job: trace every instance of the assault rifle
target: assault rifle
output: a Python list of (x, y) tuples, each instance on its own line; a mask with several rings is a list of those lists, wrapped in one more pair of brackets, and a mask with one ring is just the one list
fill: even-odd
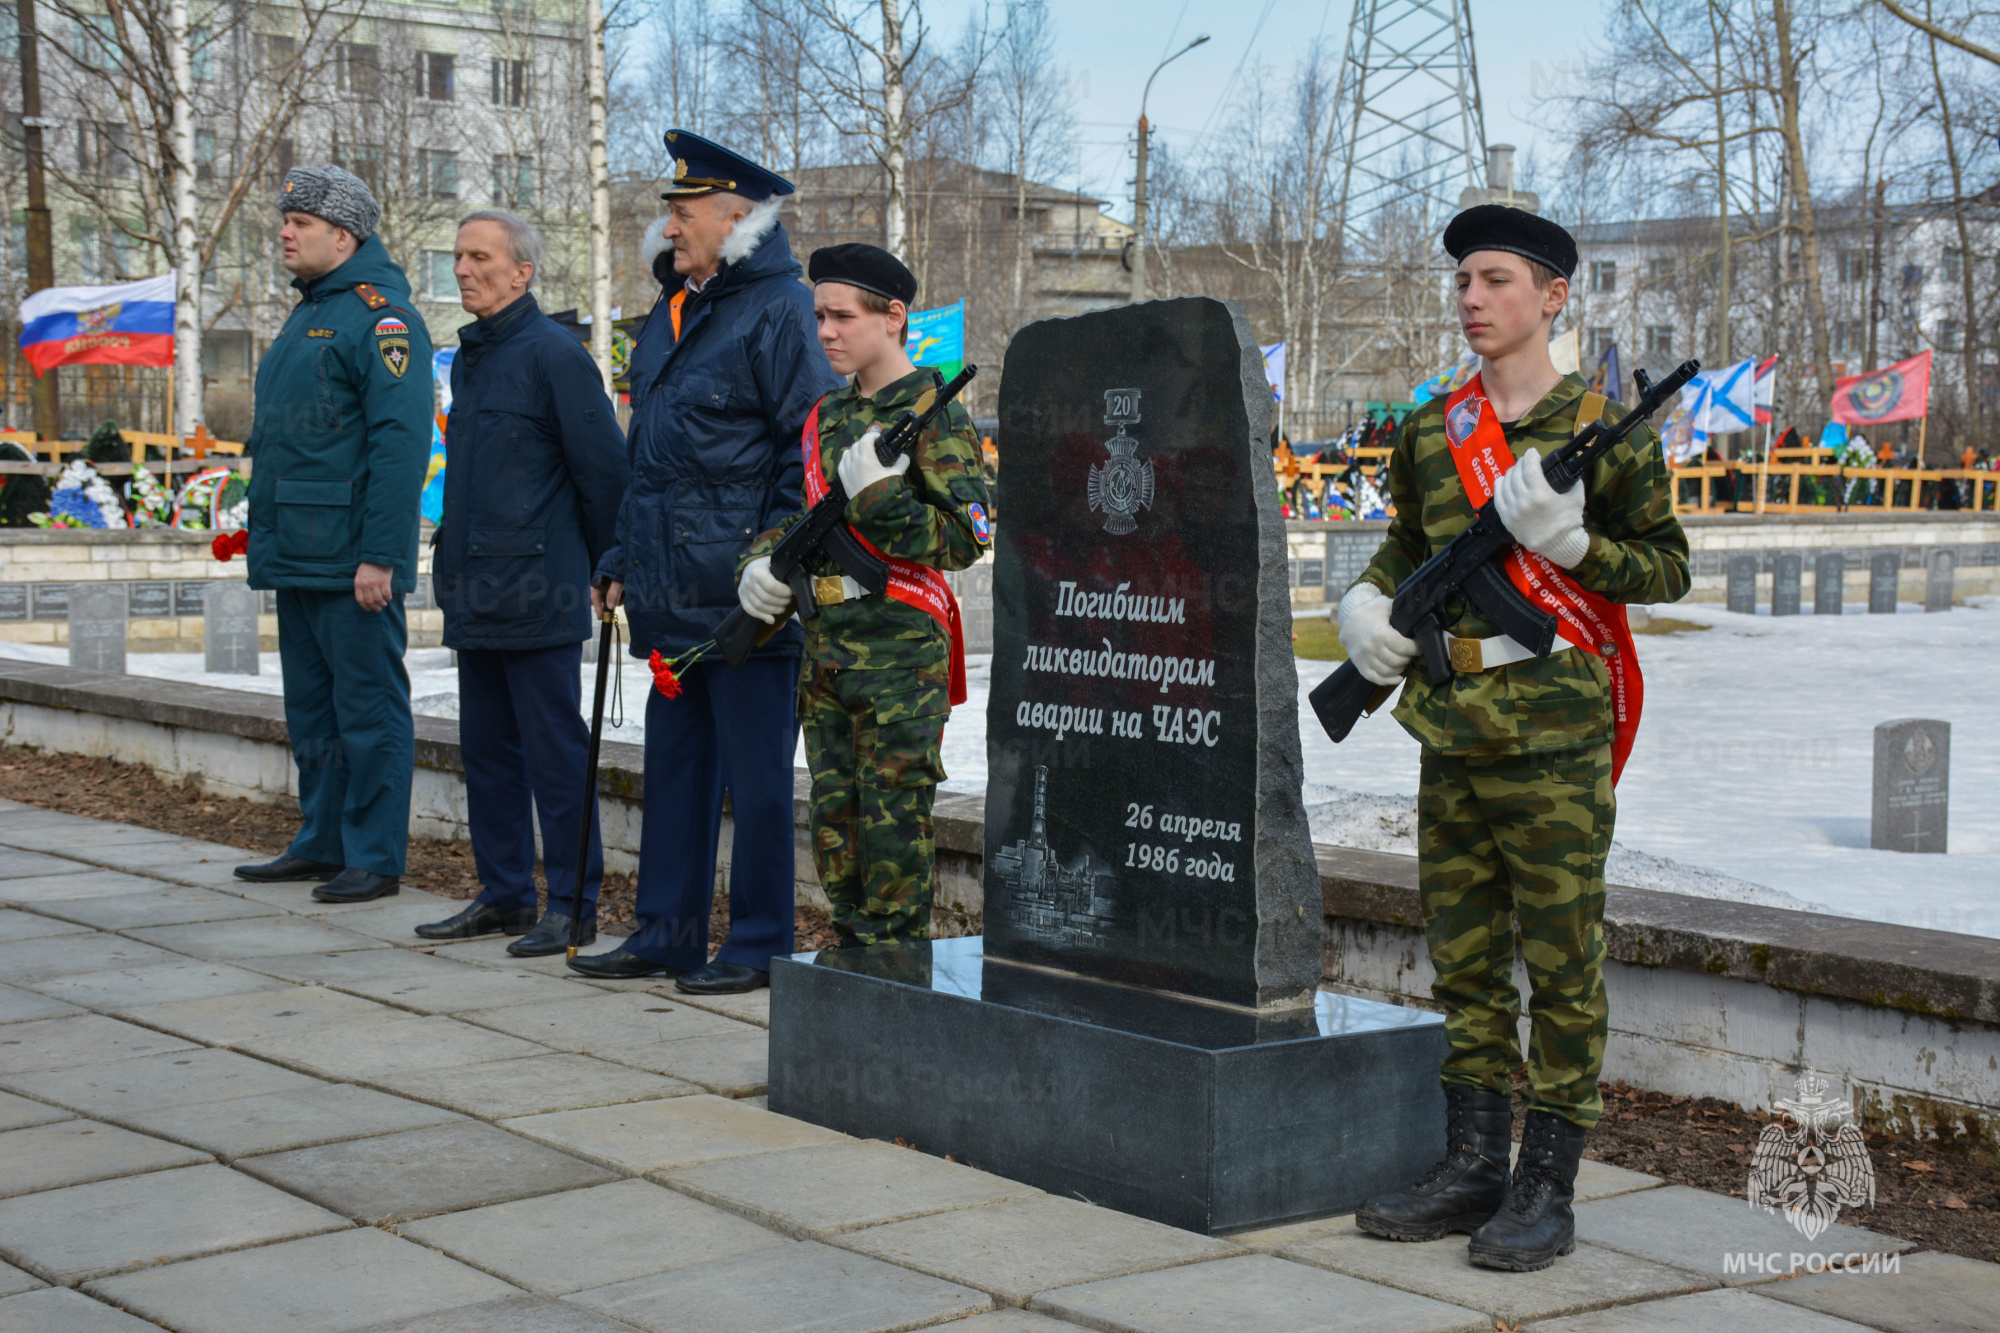
[[(1448, 602), (1464, 597), (1505, 634), (1540, 656), (1552, 649), (1557, 627), (1556, 617), (1535, 607), (1518, 592), (1496, 559), (1514, 542), (1490, 499), (1477, 513), (1472, 524), (1401, 583), (1394, 597), (1388, 623), (1420, 647), (1429, 683), (1435, 687), (1449, 682), (1455, 674), (1445, 642), (1444, 624)], [(1578, 431), (1571, 441), (1541, 461), (1544, 478), (1556, 492), (1565, 492), (1599, 459), (1676, 394), (1699, 370), (1699, 362), (1689, 359), (1658, 384), (1651, 384), (1643, 371), (1634, 372), (1642, 396), (1637, 406), (1613, 426), (1594, 420)], [(1361, 674), (1350, 661), (1313, 689), (1308, 700), (1329, 737), (1336, 743), (1344, 739), (1363, 712), (1372, 712), (1385, 701), (1395, 686), (1377, 686)]]
[[(821, 500), (785, 533), (771, 553), (771, 574), (791, 588), (801, 620), (812, 621), (820, 612), (811, 571), (828, 558), (870, 594), (880, 595), (887, 588), (889, 568), (857, 540), (844, 520), (850, 498), (836, 475)], [(949, 405), (977, 373), (976, 365), (967, 365), (951, 381), (920, 396), (915, 406), (901, 414), (874, 444), (878, 460), (886, 466), (915, 444), (923, 430)], [(714, 640), (729, 665), (739, 666), (752, 649), (779, 626), (767, 625), (738, 606), (722, 621)]]

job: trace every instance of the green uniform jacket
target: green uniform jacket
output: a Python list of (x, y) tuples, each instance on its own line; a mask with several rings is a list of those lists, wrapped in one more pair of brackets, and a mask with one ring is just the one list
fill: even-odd
[(350, 589), (358, 565), (363, 562), (391, 567), (396, 592), (415, 588), (420, 494), (428, 467), (434, 405), (430, 338), (410, 300), (408, 280), (376, 237), (369, 237), (345, 263), (326, 275), (293, 281), (303, 296), (257, 369), (251, 453), (249, 579), (254, 588)]
[[(1573, 748), (1609, 739), (1613, 724), (1607, 671), (1601, 659), (1580, 649), (1565, 650), (1559, 637), (1557, 650), (1546, 657), (1478, 673), (1459, 673), (1451, 684), (1434, 689), (1417, 659), (1393, 713), (1397, 720), (1426, 748), (1452, 755), (1524, 754)], [(1582, 586), (1619, 603), (1673, 603), (1690, 587), (1687, 539), (1673, 514), (1670, 476), (1656, 435), (1643, 424), (1595, 464), (1584, 480), (1588, 553), (1570, 575)], [(1403, 420), (1390, 461), (1390, 497), (1395, 509), (1386, 540), (1361, 578), (1388, 593), (1472, 522), (1473, 510), (1450, 455), (1444, 427), (1444, 399), (1433, 399)], [(1509, 431), (1506, 439), (1517, 457), (1533, 446), (1545, 458), (1571, 439), (1584, 381), (1568, 374)], [(1501, 631), (1470, 606), (1446, 630), (1461, 637), (1492, 637)], [(1609, 403), (1603, 415), (1609, 421), (1624, 415), (1624, 407)]]
[[(975, 564), (991, 539), (986, 516), (990, 506), (976, 433), (965, 410), (955, 400), (922, 434), (912, 452), (912, 465), (901, 481), (879, 482), (849, 501), (847, 522), (883, 553), (949, 572)], [(806, 626), (806, 660), (836, 668), (938, 668), (949, 660), (949, 634), (929, 613), (885, 595), (873, 595), (822, 608), (818, 618)], [(830, 483), (847, 448), (873, 425), (886, 429), (926, 391), (940, 382), (932, 370), (921, 368), (885, 387), (871, 400), (851, 384), (827, 395), (820, 403), (818, 424), (823, 472)], [(796, 514), (749, 546), (738, 568), (769, 554)], [(830, 561), (816, 575), (838, 574), (840, 569)]]

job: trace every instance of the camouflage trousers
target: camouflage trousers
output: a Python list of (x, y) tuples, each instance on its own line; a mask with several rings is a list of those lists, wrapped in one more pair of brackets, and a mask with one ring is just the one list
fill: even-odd
[(1603, 1111), (1597, 1084), (1609, 1024), (1603, 977), (1604, 868), (1615, 816), (1609, 744), (1572, 750), (1520, 756), (1458, 757), (1423, 751), (1418, 807), (1420, 889), (1429, 954), (1436, 973), (1432, 994), (1445, 1008), (1449, 1048), (1442, 1079), (1504, 1092), (1521, 1060), (1518, 1033), (1521, 998), (1514, 981), (1515, 927), (1530, 984), (1529, 1104), (1589, 1129)]
[(832, 922), (844, 943), (876, 944), (928, 939), (935, 873), (932, 807), (937, 783), (944, 777), (939, 747), (949, 711), (947, 670), (831, 668), (807, 660), (802, 677), (798, 706), (812, 779), (811, 836), (819, 880), (832, 906)]

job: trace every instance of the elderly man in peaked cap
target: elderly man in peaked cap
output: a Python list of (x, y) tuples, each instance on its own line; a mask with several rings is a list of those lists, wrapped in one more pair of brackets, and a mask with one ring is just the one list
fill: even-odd
[[(664, 291), (636, 340), (631, 361), (630, 486), (619, 514), (617, 544), (598, 561), (602, 600), (627, 608), (635, 656), (676, 655), (711, 638), (737, 603), (737, 559), (753, 540), (799, 508), (802, 476), (801, 432), (815, 402), (841, 385), (816, 337), (812, 299), (777, 214), (792, 184), (725, 148), (682, 130), (664, 136), (675, 161), (668, 215), (648, 225), (642, 251)], [(676, 974), (680, 990), (709, 993), (747, 990), (766, 983), (770, 959), (793, 948), (794, 839), (793, 782), (801, 630), (787, 624), (735, 668), (711, 656), (685, 671), (679, 698), (648, 691), (644, 809), (637, 889), (637, 928), (621, 948), (569, 961), (578, 972), (602, 978)], [(728, 791), (735, 828), (730, 877), (731, 934), (712, 962), (706, 949), (723, 791)]]
[(276, 591), (287, 725), (298, 773), (302, 824), (287, 851), (270, 862), (236, 868), (237, 877), (255, 882), (326, 881), (312, 892), (320, 902), (364, 901), (396, 894), (405, 864), (414, 751), (402, 596), (414, 588), (418, 550), (418, 499), (428, 463), (433, 396), (428, 332), (410, 299), (408, 282), (375, 233), (381, 210), (364, 182), (338, 167), (294, 169), (284, 179), (281, 196), (283, 261), (301, 298), (258, 368), (249, 451), (255, 462), (250, 489), (249, 582)]

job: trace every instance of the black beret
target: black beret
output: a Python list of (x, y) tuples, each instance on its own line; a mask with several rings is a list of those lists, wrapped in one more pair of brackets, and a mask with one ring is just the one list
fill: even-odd
[(808, 272), (813, 285), (831, 281), (853, 286), (911, 306), (916, 296), (917, 282), (910, 270), (892, 254), (881, 248), (863, 243), (847, 243), (817, 249), (810, 258)]
[(1483, 204), (1464, 210), (1453, 219), (1444, 232), (1443, 246), (1455, 261), (1462, 261), (1466, 254), (1482, 250), (1498, 250), (1513, 253), (1540, 264), (1567, 279), (1573, 278), (1579, 260), (1574, 237), (1558, 224), (1522, 209), (1496, 204)]

